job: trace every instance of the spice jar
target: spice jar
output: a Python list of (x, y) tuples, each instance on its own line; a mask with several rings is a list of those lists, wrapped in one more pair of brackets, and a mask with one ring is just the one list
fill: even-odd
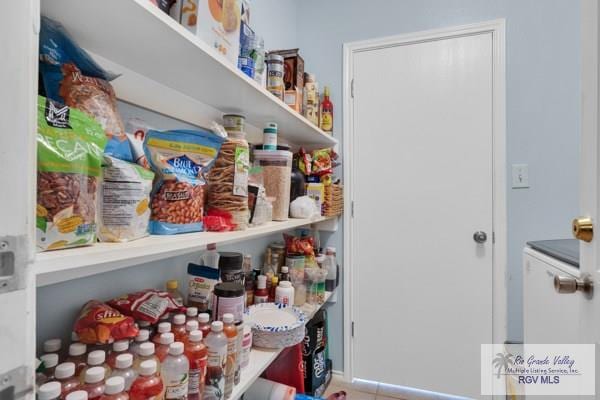
[(262, 167), (264, 184), (267, 196), (276, 198), (273, 204), (273, 220), (280, 221), (288, 221), (291, 183), (291, 175), (292, 153), (288, 151), (275, 150), (270, 151), (262, 150), (254, 150), (255, 165)]
[(242, 253), (232, 252), (220, 252), (219, 263), (219, 269), (220, 277), (222, 282), (233, 282), (243, 284), (244, 282), (244, 273), (242, 265), (243, 263), (243, 257)]
[(222, 319), (223, 315), (227, 313), (233, 314), (235, 322), (242, 321), (245, 303), (245, 289), (244, 284), (232, 282), (225, 282), (215, 285), (214, 290), (212, 307), (213, 311), (213, 317), (216, 321)]
[(280, 55), (276, 54), (269, 54), (266, 59), (267, 69), (267, 90), (280, 99), (283, 100), (284, 96), (284, 82), (283, 78), (284, 74), (284, 57)]

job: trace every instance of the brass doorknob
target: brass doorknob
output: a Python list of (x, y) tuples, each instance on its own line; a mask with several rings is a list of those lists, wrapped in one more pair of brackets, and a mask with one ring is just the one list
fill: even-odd
[(591, 218), (585, 217), (580, 217), (573, 220), (572, 224), (572, 228), (574, 237), (580, 240), (587, 242), (591, 242), (593, 238), (593, 223)]

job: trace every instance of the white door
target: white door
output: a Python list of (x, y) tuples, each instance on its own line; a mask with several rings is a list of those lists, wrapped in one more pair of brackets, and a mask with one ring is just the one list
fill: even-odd
[(352, 266), (352, 311), (354, 330), (352, 369), (354, 378), (461, 396), (480, 397), (480, 344), (492, 343), (494, 194), (494, 34), (488, 31), (388, 44), (354, 52), (351, 63), (354, 92), (352, 103), (352, 139), (350, 143), (354, 213), (351, 230)]

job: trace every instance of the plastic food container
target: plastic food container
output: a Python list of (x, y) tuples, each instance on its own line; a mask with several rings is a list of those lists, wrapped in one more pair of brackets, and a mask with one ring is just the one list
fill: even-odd
[(288, 151), (274, 150), (270, 151), (264, 150), (254, 150), (255, 166), (262, 166), (263, 174), (263, 180), (267, 196), (276, 198), (273, 204), (273, 220), (280, 221), (288, 220), (289, 212), (291, 181), (292, 153)]

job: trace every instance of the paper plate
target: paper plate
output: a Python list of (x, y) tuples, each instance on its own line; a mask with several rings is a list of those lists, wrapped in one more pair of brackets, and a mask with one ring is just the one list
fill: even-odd
[(250, 306), (245, 313), (245, 321), (251, 326), (253, 335), (253, 345), (258, 347), (273, 348), (282, 348), (292, 346), (301, 342), (304, 339), (306, 318), (303, 312), (299, 309), (295, 307), (290, 307), (282, 304), (268, 303), (263, 303)]

